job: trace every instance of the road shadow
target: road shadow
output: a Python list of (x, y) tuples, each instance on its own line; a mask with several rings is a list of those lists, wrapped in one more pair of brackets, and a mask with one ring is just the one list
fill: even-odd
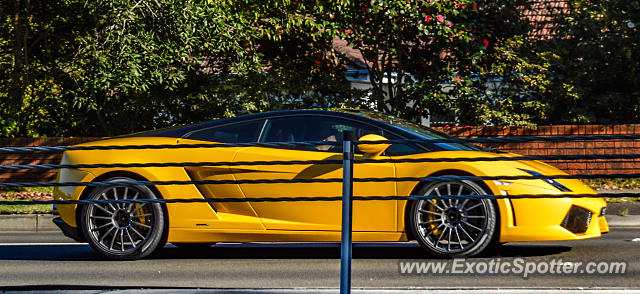
[[(244, 243), (246, 244), (221, 244), (206, 248), (181, 248), (170, 245), (166, 246), (149, 259), (340, 259), (340, 245), (336, 243), (321, 244), (315, 243), (302, 243), (268, 244)], [(46, 245), (40, 246), (28, 245), (0, 246), (0, 260), (32, 260), (55, 261), (95, 261), (106, 260), (87, 245)], [(415, 243), (358, 243), (353, 245), (353, 259), (429, 259), (423, 249)], [(548, 245), (505, 245), (494, 253), (478, 256), (478, 258), (497, 257), (539, 257), (558, 254), (571, 250), (570, 246)]]
[[(340, 259), (340, 244), (322, 244), (295, 243), (279, 244), (250, 244), (222, 244), (207, 248), (187, 249), (168, 246), (161, 250), (155, 258), (165, 259)], [(417, 258), (426, 259), (430, 258), (418, 244), (414, 243), (355, 243), (353, 247), (353, 259), (413, 259)], [(505, 245), (493, 252), (479, 256), (477, 258), (496, 257), (539, 257), (563, 253), (571, 250), (570, 246), (554, 245), (521, 245)]]
[(84, 261), (103, 260), (103, 258), (98, 254), (88, 245), (20, 245), (0, 246), (0, 260), (30, 260), (53, 261)]

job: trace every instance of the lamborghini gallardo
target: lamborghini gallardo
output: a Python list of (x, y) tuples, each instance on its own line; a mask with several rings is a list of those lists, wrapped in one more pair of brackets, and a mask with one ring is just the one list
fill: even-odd
[[(571, 198), (571, 194), (596, 194), (577, 179), (524, 179), (520, 180), (487, 180), (354, 182), (354, 196), (385, 196), (434, 195), (434, 199), (369, 201), (359, 200), (353, 202), (353, 242), (399, 242), (416, 240), (428, 255), (439, 257), (473, 256), (506, 242), (568, 240), (598, 237), (609, 230), (603, 214), (607, 202), (600, 198)], [(388, 115), (372, 112), (348, 110), (296, 110), (251, 114), (188, 126), (154, 131), (81, 144), (85, 146), (138, 145), (327, 141), (326, 145), (303, 145), (185, 148), (65, 151), (62, 164), (280, 161), (342, 159), (342, 131), (351, 130), (360, 141), (374, 140), (419, 139), (409, 143), (360, 145), (356, 150), (355, 159), (411, 159), (434, 158), (515, 157), (520, 155), (484, 149), (470, 144), (429, 142), (449, 136), (426, 127)], [(80, 242), (87, 242), (98, 252), (108, 258), (121, 260), (144, 258), (170, 243), (180, 247), (209, 246), (218, 242), (338, 242), (341, 234), (341, 201), (249, 202), (239, 203), (208, 202), (192, 203), (161, 203), (58, 205), (59, 218), (53, 220), (66, 235)], [(109, 187), (60, 187), (55, 189), (54, 199), (192, 199), (341, 196), (341, 183), (238, 183), (239, 180), (268, 179), (313, 179), (342, 178), (341, 164), (299, 164), (295, 165), (252, 165), (61, 169), (57, 177), (59, 182), (115, 182)], [(515, 160), (511, 161), (481, 161), (406, 163), (355, 163), (354, 178), (388, 178), (442, 176), (519, 176), (566, 175), (562, 171), (540, 161)], [(551, 199), (435, 199), (436, 195), (519, 195), (524, 194), (553, 194), (559, 197)], [(226, 184), (196, 185), (117, 185), (125, 181), (195, 181), (200, 180), (231, 180)]]

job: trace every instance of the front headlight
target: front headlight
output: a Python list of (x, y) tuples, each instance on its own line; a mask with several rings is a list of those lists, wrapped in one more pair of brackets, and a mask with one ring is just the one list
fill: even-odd
[(509, 182), (505, 181), (494, 180), (494, 184), (498, 186), (508, 186), (513, 184), (513, 182)]

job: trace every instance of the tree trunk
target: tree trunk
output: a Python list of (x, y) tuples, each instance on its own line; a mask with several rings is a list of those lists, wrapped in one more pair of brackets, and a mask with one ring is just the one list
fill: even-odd
[(103, 134), (105, 134), (110, 137), (113, 136), (113, 132), (111, 130), (108, 126), (105, 119), (101, 112), (97, 107), (95, 111), (96, 113), (96, 115), (98, 122), (102, 128), (103, 130)]
[[(10, 86), (8, 93), (9, 97), (8, 113), (11, 120), (20, 120), (21, 110), (23, 104), (24, 94), (27, 83), (26, 71), (25, 69), (27, 65), (27, 44), (28, 34), (22, 7), (22, 1), (16, 0), (14, 3), (13, 17), (12, 21), (14, 32), (13, 57), (12, 71), (11, 75)], [(20, 134), (23, 130), (20, 129), (16, 130), (17, 134)], [(28, 0), (26, 5), (29, 5)], [(19, 127), (22, 124), (18, 123)]]

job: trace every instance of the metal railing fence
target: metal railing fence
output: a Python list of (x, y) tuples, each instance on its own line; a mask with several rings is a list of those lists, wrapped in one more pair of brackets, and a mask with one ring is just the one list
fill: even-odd
[(0, 201), (0, 205), (51, 204), (74, 204), (81, 205), (119, 203), (191, 203), (214, 202), (272, 202), (305, 201), (342, 201), (342, 226), (340, 287), (342, 293), (350, 293), (352, 245), (352, 201), (416, 200), (435, 199), (534, 199), (551, 198), (638, 197), (640, 193), (564, 194), (494, 195), (420, 195), (398, 196), (381, 195), (353, 196), (353, 182), (425, 182), (470, 180), (468, 181), (555, 179), (569, 179), (640, 178), (640, 173), (622, 174), (537, 175), (521, 176), (506, 175), (494, 176), (458, 176), (446, 175), (419, 177), (354, 178), (354, 165), (365, 163), (427, 163), (450, 162), (487, 162), (510, 161), (549, 160), (640, 159), (640, 154), (606, 155), (522, 156), (513, 157), (497, 156), (449, 158), (389, 159), (356, 159), (355, 149), (358, 144), (395, 144), (418, 143), (504, 143), (546, 141), (635, 140), (640, 140), (640, 135), (555, 136), (435, 139), (431, 140), (413, 140), (357, 141), (351, 132), (345, 130), (342, 142), (313, 141), (307, 142), (244, 143), (217, 143), (173, 145), (69, 146), (0, 147), (0, 153), (12, 153), (119, 150), (160, 149), (226, 148), (239, 147), (264, 147), (268, 148), (305, 147), (342, 144), (342, 159), (279, 161), (196, 162), (155, 162), (88, 164), (48, 164), (0, 165), (0, 172), (12, 170), (50, 169), (161, 167), (233, 166), (280, 165), (308, 165), (325, 164), (342, 165), (343, 173), (342, 178), (327, 178), (231, 180), (148, 181), (139, 180), (129, 181), (60, 182), (32, 182), (0, 183), (0, 188), (83, 186), (95, 187), (116, 186), (196, 185), (314, 183), (342, 183), (342, 195), (311, 197), (302, 196), (292, 197), (224, 198), (170, 199), (89, 199), (67, 200), (22, 200)]

